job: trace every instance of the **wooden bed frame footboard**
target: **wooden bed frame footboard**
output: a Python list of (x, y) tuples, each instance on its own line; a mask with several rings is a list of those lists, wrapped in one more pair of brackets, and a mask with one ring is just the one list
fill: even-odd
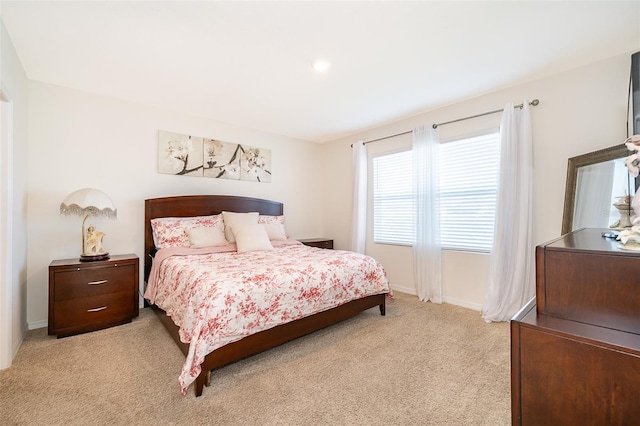
[[(262, 331), (221, 347), (208, 354), (201, 366), (202, 371), (195, 381), (194, 388), (196, 396), (200, 396), (205, 385), (209, 386), (211, 370), (215, 369), (266, 350), (347, 319), (378, 305), (381, 315), (385, 315), (386, 294), (377, 294), (354, 300), (328, 310)], [(187, 217), (217, 214), (223, 211), (248, 212), (256, 211), (264, 215), (283, 215), (283, 203), (246, 197), (203, 195), (149, 199), (145, 200), (145, 283), (148, 277), (152, 260), (149, 254), (155, 249), (152, 234), (150, 220), (159, 217)], [(155, 313), (184, 354), (188, 353), (189, 345), (180, 341), (177, 327), (169, 316), (157, 306), (153, 306)]]
[[(352, 317), (365, 310), (379, 305), (381, 315), (385, 315), (385, 306), (386, 294), (378, 294), (355, 300), (331, 309), (259, 332), (217, 349), (206, 356), (204, 361), (201, 365), (202, 370), (194, 383), (194, 389), (196, 397), (201, 396), (205, 385), (210, 386), (211, 370), (224, 366), (272, 348), (282, 344)], [(189, 349), (189, 345), (179, 341), (178, 328), (162, 309), (153, 306), (155, 313), (186, 356)]]

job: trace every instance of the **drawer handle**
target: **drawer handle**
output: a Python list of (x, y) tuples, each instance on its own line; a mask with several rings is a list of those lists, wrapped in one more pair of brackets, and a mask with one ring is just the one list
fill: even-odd
[(90, 309), (87, 310), (87, 312), (97, 312), (107, 309), (107, 306), (104, 306), (102, 307)]
[(108, 280), (98, 280), (100, 281), (94, 281), (86, 283), (89, 285), (97, 285), (104, 284), (108, 282)]

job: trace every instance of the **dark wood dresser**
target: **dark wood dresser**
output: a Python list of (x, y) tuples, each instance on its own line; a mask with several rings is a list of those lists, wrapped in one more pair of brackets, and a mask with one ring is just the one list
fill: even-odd
[(100, 329), (129, 322), (139, 314), (139, 259), (135, 254), (111, 256), (108, 260), (89, 262), (82, 262), (77, 259), (54, 260), (49, 267), (49, 297), (48, 334), (62, 337)]
[(603, 229), (580, 229), (536, 248), (536, 296), (511, 320), (512, 408), (512, 425), (619, 425), (640, 424), (640, 252), (621, 250), (618, 241), (602, 238)]

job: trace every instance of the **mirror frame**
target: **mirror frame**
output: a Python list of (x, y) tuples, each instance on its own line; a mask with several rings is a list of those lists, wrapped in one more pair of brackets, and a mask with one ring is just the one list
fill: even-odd
[(589, 153), (573, 157), (568, 159), (566, 184), (561, 235), (567, 234), (572, 231), (573, 219), (577, 180), (578, 168), (581, 167), (621, 158), (628, 156), (629, 152), (624, 144), (621, 144)]

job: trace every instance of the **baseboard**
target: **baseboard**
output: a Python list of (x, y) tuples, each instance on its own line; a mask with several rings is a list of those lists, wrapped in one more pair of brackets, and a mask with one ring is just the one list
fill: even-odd
[(396, 291), (417, 296), (417, 294), (414, 288), (410, 288), (394, 285), (390, 285), (391, 289), (394, 291)]
[[(481, 305), (463, 300), (458, 299), (444, 296), (443, 299), (443, 303), (446, 303), (470, 309), (477, 311), (481, 311)], [(395, 285), (390, 285), (392, 290), (412, 295), (417, 296), (417, 291), (413, 288), (404, 287)]]
[(443, 297), (443, 302), (446, 303), (466, 308), (471, 309), (477, 311), (481, 311), (482, 306), (475, 303), (470, 302), (454, 298), (447, 297)]
[(28, 326), (25, 322), (23, 329), (22, 327), (22, 332), (20, 336), (19, 342), (16, 343), (13, 348), (12, 359), (13, 360), (17, 354), (26, 336), (28, 330)]
[(42, 321), (38, 321), (28, 322), (28, 330), (32, 330), (41, 328), (48, 327), (48, 321), (46, 320), (40, 320)]

